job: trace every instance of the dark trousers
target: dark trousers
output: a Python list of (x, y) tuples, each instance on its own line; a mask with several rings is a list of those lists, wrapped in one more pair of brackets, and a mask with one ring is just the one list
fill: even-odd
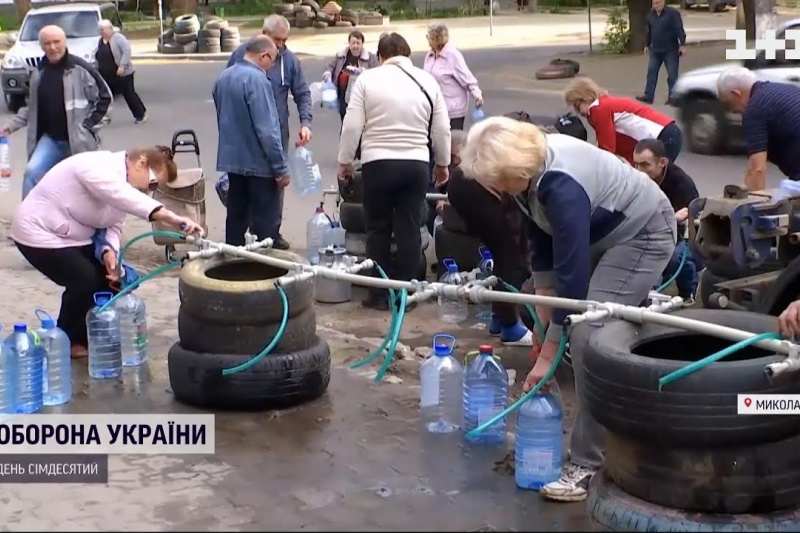
[[(527, 242), (522, 230), (522, 215), (511, 199), (503, 203), (496, 197), (475, 181), (454, 173), (448, 183), (448, 201), (464, 221), (470, 234), (478, 238), (491, 251), (494, 261), (494, 274), (520, 290), (523, 283), (529, 276), (529, 266), (526, 261), (525, 244)], [(510, 304), (492, 303), (492, 311), (504, 327), (516, 324), (519, 316), (517, 306)], [(498, 290), (506, 290), (498, 285)]]
[(453, 130), (463, 130), (464, 128), (465, 121), (465, 117), (460, 117), (462, 118), (454, 118), (450, 119), (450, 129)]
[(142, 119), (146, 113), (146, 108), (138, 94), (135, 90), (134, 81), (135, 73), (121, 77), (117, 76), (104, 78), (113, 94), (121, 94), (125, 100), (134, 118), (138, 120)]
[(54, 249), (33, 248), (17, 243), (19, 251), (31, 265), (56, 284), (64, 288), (57, 324), (67, 335), (73, 345), (87, 346), (86, 314), (95, 305), (94, 296), (95, 292), (111, 291), (107, 280), (105, 266), (94, 256), (94, 245)]
[(229, 181), (228, 201), (225, 232), (226, 236), (226, 243), (236, 246), (245, 244), (245, 233), (249, 227), (251, 233), (257, 236), (259, 240), (267, 238), (277, 239), (280, 225), (281, 189), (273, 178), (250, 176), (228, 173)]
[(660, 69), (662, 65), (665, 65), (667, 70), (667, 81), (670, 98), (679, 74), (679, 52), (677, 49), (670, 51), (650, 51), (648, 60), (645, 96), (649, 101), (653, 101), (657, 84)]
[(665, 154), (669, 161), (674, 163), (681, 151), (683, 142), (683, 134), (679, 127), (674, 122), (665, 127), (659, 135), (658, 138), (663, 144), (665, 148)]
[[(367, 256), (375, 261), (393, 278), (407, 281), (416, 277), (421, 251), (420, 227), (422, 223), (422, 208), (429, 179), (427, 162), (407, 160), (380, 160), (365, 163), (362, 168), (362, 175), (364, 195), (363, 203), (365, 215)], [(390, 274), (387, 270), (391, 262), (391, 240), (393, 233), (397, 247), (395, 268)], [(372, 291), (372, 295), (380, 295), (382, 291)]]
[(675, 280), (676, 285), (680, 296), (686, 299), (695, 295), (699, 282), (699, 273), (704, 267), (702, 259), (693, 255), (685, 239), (681, 239), (677, 244), (673, 254), (662, 276), (662, 282), (665, 282), (673, 276), (680, 266), (684, 254), (686, 254), (686, 258), (682, 267)]

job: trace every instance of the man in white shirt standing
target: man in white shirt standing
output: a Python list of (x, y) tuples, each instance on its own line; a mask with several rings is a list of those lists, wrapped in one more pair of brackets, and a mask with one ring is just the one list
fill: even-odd
[[(422, 223), (422, 209), (428, 184), (431, 178), (429, 170), (430, 148), (432, 144), (435, 165), (433, 174), (437, 185), (447, 183), (451, 144), (448, 112), (439, 85), (430, 74), (412, 65), (409, 44), (400, 34), (392, 33), (379, 40), (378, 53), (382, 66), (361, 73), (352, 89), (340, 139), (338, 176), (340, 180), (349, 180), (353, 173), (352, 164), (360, 140), (367, 239), (366, 254), (385, 270), (389, 268), (391, 257), (391, 240), (393, 233), (397, 247), (396, 269), (389, 274), (393, 279), (410, 280), (415, 277), (421, 251), (420, 230)], [(386, 291), (373, 289), (363, 305), (370, 308), (388, 310), (389, 303)]]

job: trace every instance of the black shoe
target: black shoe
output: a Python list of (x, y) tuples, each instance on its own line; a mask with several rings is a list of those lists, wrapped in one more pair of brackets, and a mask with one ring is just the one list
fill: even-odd
[(653, 100), (652, 99), (648, 99), (647, 97), (643, 95), (641, 95), (634, 97), (639, 101), (648, 104), (652, 104), (653, 102)]
[(674, 107), (678, 107), (679, 106), (677, 100), (670, 98), (665, 102), (665, 106), (666, 105)]
[(282, 235), (279, 235), (273, 242), (272, 248), (279, 250), (290, 250), (290, 244), (284, 239)]
[(386, 311), (390, 310), (388, 297), (384, 295), (378, 296), (374, 295), (370, 295), (362, 301), (362, 307), (375, 310), (382, 311)]

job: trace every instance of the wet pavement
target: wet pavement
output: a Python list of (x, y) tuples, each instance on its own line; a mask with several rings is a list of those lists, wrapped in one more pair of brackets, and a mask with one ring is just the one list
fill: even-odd
[[(327, 394), (314, 402), (290, 410), (258, 413), (216, 413), (216, 452), (214, 456), (111, 456), (109, 485), (4, 485), (0, 498), (6, 519), (3, 530), (236, 531), (293, 530), (322, 531), (532, 531), (584, 531), (591, 527), (584, 504), (545, 503), (536, 492), (516, 490), (506, 448), (465, 447), (457, 436), (432, 436), (418, 431), (418, 369), (434, 332), (436, 306), (423, 304), (409, 314), (401, 338), (403, 344), (384, 382), (373, 383), (374, 369), (347, 370), (346, 365), (367, 355), (388, 330), (388, 315), (366, 314), (357, 303), (317, 306), (318, 331), (331, 345), (334, 370)], [(151, 280), (138, 291), (147, 304), (151, 351), (148, 365), (135, 369), (126, 367), (122, 381), (103, 382), (87, 379), (85, 361), (73, 364), (74, 398), (67, 406), (45, 409), (52, 413), (199, 413), (174, 401), (167, 376), (166, 352), (177, 339), (177, 278), (173, 275)], [(33, 312), (38, 306), (56, 314), (62, 292), (27, 264), (6, 237), (8, 227), (0, 224), (0, 270), (6, 295), (14, 295), (14, 303), (0, 308), (0, 320), (7, 330), (16, 321), (34, 322)], [(459, 354), (491, 340), (482, 328), (470, 324), (447, 331), (459, 337)], [(498, 347), (498, 352), (513, 376), (527, 372), (527, 349)], [(571, 407), (569, 388), (564, 390), (568, 415)], [(512, 387), (512, 395), (519, 395), (519, 383)], [(560, 382), (568, 386), (568, 372)]]

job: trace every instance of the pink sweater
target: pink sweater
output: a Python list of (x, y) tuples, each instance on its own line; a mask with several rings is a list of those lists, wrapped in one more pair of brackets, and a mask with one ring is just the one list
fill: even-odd
[(481, 97), (482, 94), (477, 81), (467, 65), (463, 56), (457, 48), (448, 42), (437, 55), (432, 50), (428, 51), (424, 61), (424, 70), (432, 74), (437, 81), (442, 91), (447, 107), (450, 119), (465, 117), (468, 111), (470, 94), (475, 98)]
[(154, 209), (162, 204), (128, 184), (126, 175), (125, 152), (96, 151), (81, 153), (70, 157), (53, 167), (33, 189), (20, 205), (12, 221), (11, 236), (16, 242), (31, 247), (49, 249), (83, 246), (91, 244), (93, 235), (97, 229), (106, 229), (106, 239), (115, 250), (119, 250), (123, 223), (126, 215), (130, 214), (146, 220)]

